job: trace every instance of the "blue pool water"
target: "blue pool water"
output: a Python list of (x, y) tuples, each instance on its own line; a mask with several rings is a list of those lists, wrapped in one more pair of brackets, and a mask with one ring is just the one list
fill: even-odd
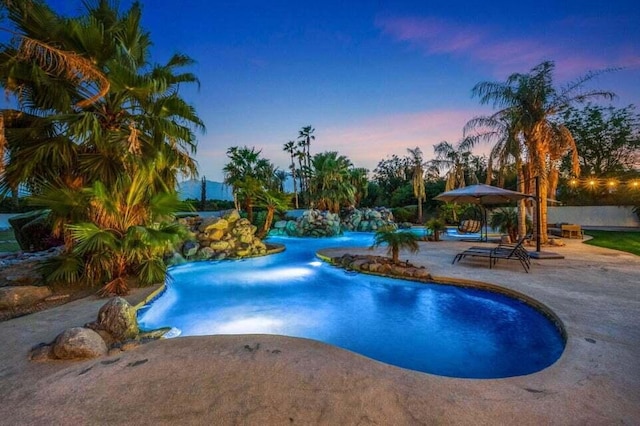
[(498, 293), (452, 286), (423, 284), (347, 272), (319, 261), (314, 255), (317, 250), (327, 247), (371, 245), (372, 234), (351, 233), (342, 237), (327, 239), (272, 237), (268, 241), (287, 245), (286, 251), (275, 255), (238, 261), (190, 263), (170, 269), (170, 282), (164, 294), (139, 313), (140, 326), (145, 329), (169, 326), (177, 328), (182, 335), (247, 334), (276, 334), (314, 339), (344, 348), (383, 362), (414, 370), (446, 376), (473, 378), (496, 378), (527, 374), (541, 370), (556, 361), (563, 351), (564, 341), (555, 325), (537, 310), (522, 302)]

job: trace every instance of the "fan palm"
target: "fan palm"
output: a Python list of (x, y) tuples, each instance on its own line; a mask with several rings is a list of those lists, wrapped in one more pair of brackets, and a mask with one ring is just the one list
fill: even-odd
[(257, 205), (268, 209), (263, 228), (258, 236), (262, 238), (266, 237), (270, 229), (273, 222), (275, 211), (283, 211), (290, 208), (290, 200), (286, 193), (270, 190), (264, 190), (259, 192), (256, 196)]
[(355, 189), (350, 180), (350, 171), (352, 164), (348, 158), (333, 151), (315, 154), (312, 160), (312, 175), (310, 180), (313, 198), (318, 208), (336, 213), (340, 212), (340, 205), (347, 204), (353, 204), (355, 197)]
[[(105, 0), (93, 4), (87, 3), (87, 15), (74, 18), (64, 18), (57, 15), (41, 2), (12, 2), (7, 6), (10, 18), (23, 38), (43, 40), (60, 52), (72, 52), (77, 58), (86, 58), (107, 81), (109, 89), (96, 98), (95, 83), (70, 81), (35, 61), (26, 62), (13, 44), (2, 46), (3, 65), (0, 69), (0, 80), (5, 88), (17, 94), (20, 108), (28, 119), (11, 128), (7, 127), (7, 139), (10, 155), (3, 183), (4, 189), (25, 182), (32, 186), (60, 178), (60, 182), (73, 181), (83, 186), (99, 180), (111, 188), (121, 175), (145, 164), (155, 164), (158, 169), (157, 178), (172, 189), (178, 174), (195, 175), (195, 161), (189, 156), (195, 152), (195, 136), (193, 130), (205, 128), (193, 109), (178, 94), (178, 85), (198, 82), (191, 73), (177, 73), (177, 69), (194, 62), (184, 55), (174, 55), (166, 64), (150, 66), (148, 61), (150, 42), (149, 35), (140, 29), (141, 9), (136, 2), (122, 16)], [(152, 181), (152, 186), (157, 188), (165, 185)]]
[(74, 240), (73, 249), (47, 261), (42, 268), (48, 282), (75, 282), (81, 280), (104, 286), (101, 293), (122, 295), (128, 292), (128, 280), (134, 276), (143, 285), (164, 281), (166, 269), (162, 256), (184, 235), (185, 229), (174, 221), (174, 213), (182, 206), (174, 192), (155, 193), (151, 192), (152, 172), (138, 172), (131, 178), (122, 176), (116, 186), (118, 190), (112, 193), (102, 182), (95, 182), (93, 186), (71, 194), (66, 189), (51, 185), (44, 188), (43, 193), (32, 198), (31, 203), (51, 209), (53, 218), (65, 217), (85, 210), (89, 220), (65, 225), (68, 235)]
[(414, 234), (410, 232), (396, 232), (392, 227), (382, 227), (375, 232), (373, 245), (369, 248), (373, 249), (382, 245), (386, 245), (388, 248), (387, 254), (391, 254), (393, 264), (399, 264), (399, 254), (400, 250), (404, 249), (408, 250), (412, 253), (417, 253), (419, 250), (418, 237)]
[(247, 212), (248, 220), (253, 221), (253, 207), (256, 195), (261, 191), (269, 189), (273, 190), (278, 188), (274, 178), (274, 167), (271, 162), (261, 157), (261, 151), (256, 151), (255, 147), (249, 148), (245, 146), (243, 147), (232, 147), (227, 150), (227, 155), (230, 161), (223, 167), (224, 177), (224, 182), (232, 187), (236, 204), (241, 200), (244, 207)]
[(145, 282), (163, 279), (162, 253), (177, 232), (175, 225), (163, 225), (158, 209), (174, 205), (176, 174), (195, 175), (196, 169), (192, 156), (196, 149), (195, 130), (205, 129), (194, 109), (179, 96), (179, 85), (197, 82), (196, 76), (178, 70), (193, 63), (189, 57), (177, 54), (161, 65), (149, 64), (150, 36), (140, 28), (141, 8), (136, 2), (122, 15), (108, 0), (85, 2), (85, 15), (72, 18), (59, 17), (43, 1), (3, 2), (9, 21), (15, 26), (16, 40), (0, 46), (0, 85), (15, 96), (18, 111), (2, 111), (2, 123), (5, 131), (8, 162), (2, 176), (1, 188), (4, 193), (26, 182), (37, 195), (33, 202), (50, 207), (54, 231), (64, 237), (66, 249), (48, 275), (49, 280), (86, 280), (108, 284), (105, 291), (126, 292), (125, 276), (135, 273)]

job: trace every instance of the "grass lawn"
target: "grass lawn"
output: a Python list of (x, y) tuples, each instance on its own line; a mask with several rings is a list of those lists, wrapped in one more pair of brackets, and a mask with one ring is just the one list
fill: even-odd
[(15, 240), (14, 232), (10, 229), (8, 230), (0, 230), (0, 252), (15, 252), (20, 250), (19, 246)]
[(626, 232), (611, 231), (589, 230), (585, 230), (585, 234), (593, 237), (594, 238), (584, 243), (588, 244), (627, 252), (640, 256), (640, 232)]

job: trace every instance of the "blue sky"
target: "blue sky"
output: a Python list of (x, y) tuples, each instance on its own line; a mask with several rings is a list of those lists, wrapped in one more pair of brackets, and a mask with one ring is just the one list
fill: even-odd
[[(186, 53), (198, 62), (192, 70), (201, 80), (200, 90), (185, 88), (182, 95), (195, 106), (208, 131), (199, 137), (197, 158), (201, 174), (212, 180), (222, 180), (222, 169), (227, 159), (225, 153), (230, 146), (254, 146), (281, 168), (286, 168), (289, 160), (281, 145), (297, 137), (298, 129), (311, 123), (317, 131), (312, 153), (335, 149), (350, 158), (356, 166), (373, 169), (380, 160), (392, 154), (404, 155), (407, 148), (419, 146), (427, 159), (433, 158), (433, 145), (443, 140), (455, 143), (461, 138), (463, 125), (474, 116), (491, 112), (471, 97), (471, 88), (480, 81), (501, 81), (512, 72), (525, 72), (545, 59), (556, 61), (556, 80), (560, 87), (589, 71), (623, 66), (622, 70), (599, 76), (590, 87), (614, 91), (618, 95), (614, 106), (640, 105), (640, 9), (635, 1), (508, 1), (487, 2), (465, 1), (289, 1), (143, 0), (143, 25), (154, 42), (152, 61), (163, 62), (174, 52)], [(57, 11), (72, 15), (83, 9), (79, 0), (58, 0), (49, 2)], [(123, 10), (132, 2), (120, 1)], [(478, 154), (488, 149), (479, 147)]]

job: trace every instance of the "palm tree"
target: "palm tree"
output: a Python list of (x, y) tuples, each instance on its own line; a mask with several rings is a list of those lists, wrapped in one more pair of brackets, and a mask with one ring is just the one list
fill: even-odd
[(223, 167), (224, 177), (224, 183), (231, 186), (233, 191), (236, 208), (241, 200), (246, 211), (249, 221), (253, 221), (253, 208), (256, 197), (262, 190), (277, 190), (279, 185), (275, 176), (275, 168), (270, 161), (261, 157), (261, 151), (256, 151), (255, 147), (250, 148), (246, 147), (234, 147), (227, 149), (227, 155), (230, 161)]
[[(491, 184), (491, 180), (494, 166), (497, 166), (498, 187), (504, 187), (504, 177), (508, 168), (513, 166), (516, 172), (518, 192), (530, 193), (530, 165), (524, 162), (524, 155), (526, 151), (523, 141), (508, 114), (496, 117), (489, 117), (483, 116), (474, 118), (467, 123), (464, 130), (465, 134), (481, 129), (481, 131), (465, 138), (468, 144), (472, 147), (477, 141), (491, 142), (495, 143), (489, 155), (486, 184)], [(518, 200), (518, 236), (523, 237), (527, 234), (526, 223), (527, 212), (526, 207), (526, 199)]]
[(263, 228), (258, 235), (261, 239), (267, 236), (273, 222), (274, 215), (276, 210), (283, 211), (290, 208), (290, 202), (289, 198), (285, 193), (271, 190), (264, 190), (259, 192), (256, 197), (257, 201), (257, 205), (267, 208), (267, 214)]
[(493, 229), (499, 230), (499, 232), (508, 234), (512, 243), (518, 241), (517, 233), (519, 233), (518, 228), (518, 215), (516, 210), (512, 208), (499, 208), (490, 215), (489, 224)]
[(446, 181), (445, 187), (445, 191), (464, 187), (466, 186), (465, 173), (469, 168), (468, 166), (472, 155), (470, 146), (463, 140), (455, 147), (447, 141), (443, 141), (434, 146), (434, 151), (437, 157), (429, 163), (440, 171), (446, 171), (445, 177)]
[(49, 206), (56, 233), (64, 238), (65, 250), (48, 279), (80, 279), (109, 284), (106, 291), (124, 292), (124, 275), (141, 275), (142, 281), (163, 280), (162, 257), (169, 240), (172, 227), (159, 224), (157, 213), (175, 193), (178, 173), (195, 176), (196, 164), (192, 157), (196, 147), (195, 131), (205, 128), (193, 108), (179, 96), (180, 85), (199, 82), (193, 74), (178, 71), (194, 61), (177, 53), (164, 64), (149, 63), (150, 36), (140, 28), (141, 8), (136, 2), (122, 15), (108, 0), (93, 2), (85, 2), (86, 15), (72, 18), (60, 17), (43, 2), (2, 2), (21, 44), (12, 42), (0, 46), (0, 84), (7, 92), (16, 94), (17, 110), (2, 112), (8, 161), (1, 180), (0, 189), (4, 193), (26, 183), (41, 198), (38, 202)]
[(101, 293), (123, 295), (128, 293), (128, 280), (136, 278), (139, 283), (148, 285), (163, 281), (167, 269), (162, 257), (187, 231), (173, 220), (174, 214), (181, 206), (176, 194), (169, 191), (162, 193), (153, 193), (151, 184), (155, 179), (152, 171), (139, 170), (133, 177), (122, 175), (116, 186), (117, 191), (113, 192), (100, 182), (95, 182), (93, 187), (74, 192), (54, 185), (47, 185), (41, 195), (32, 197), (31, 203), (51, 209), (53, 218), (73, 217), (89, 219), (85, 221), (75, 220), (70, 224), (58, 223), (66, 228), (67, 233), (73, 240), (73, 249), (45, 262), (42, 269), (48, 282), (75, 282), (82, 280), (105, 286)]
[(569, 131), (555, 119), (565, 110), (573, 104), (595, 98), (613, 99), (614, 94), (610, 92), (594, 90), (583, 91), (583, 85), (598, 75), (599, 73), (590, 72), (560, 90), (553, 87), (553, 73), (555, 66), (552, 61), (545, 61), (533, 68), (527, 74), (515, 73), (509, 76), (505, 82), (480, 82), (473, 89), (473, 95), (479, 97), (481, 104), (491, 104), (499, 110), (491, 116), (497, 120), (501, 118), (507, 119), (522, 138), (531, 170), (539, 179), (540, 191), (538, 195), (540, 206), (540, 217), (534, 219), (540, 220), (541, 242), (547, 242), (547, 199), (550, 169), (549, 164), (553, 162), (559, 152), (573, 150), (574, 156), (573, 172), (578, 175), (579, 167), (574, 141)]
[(375, 232), (374, 241), (370, 249), (373, 249), (382, 245), (388, 245), (388, 251), (386, 252), (392, 256), (392, 261), (395, 265), (399, 263), (399, 253), (401, 249), (407, 249), (412, 253), (416, 253), (419, 251), (418, 238), (416, 235), (410, 232), (396, 232), (392, 227), (382, 227)]
[(312, 140), (315, 140), (315, 136), (313, 134), (315, 129), (310, 125), (304, 127), (299, 131), (298, 140), (298, 146), (302, 148), (303, 157), (304, 161), (304, 171), (303, 175), (305, 176), (305, 186), (307, 190), (310, 190), (310, 186), (308, 181), (309, 177), (308, 172), (311, 166), (310, 145)]
[[(471, 145), (464, 139), (455, 147), (447, 141), (443, 141), (433, 147), (437, 158), (430, 161), (430, 168), (432, 172), (438, 172), (445, 171), (445, 191), (465, 187), (466, 185), (465, 172), (470, 170), (469, 164), (472, 156), (471, 149)], [(453, 216), (453, 221), (457, 220), (455, 202), (452, 210)]]
[(418, 223), (423, 223), (422, 204), (426, 198), (424, 174), (424, 165), (422, 153), (419, 147), (412, 149), (407, 149), (411, 159), (412, 167), (413, 165), (412, 181), (413, 193), (418, 202)]
[[(93, 4), (87, 3), (87, 15), (75, 18), (60, 18), (42, 2), (7, 2), (10, 18), (23, 39), (44, 40), (62, 56), (67, 52), (89, 61), (106, 80), (97, 90), (93, 80), (73, 82), (58, 77), (58, 70), (41, 66), (38, 61), (25, 61), (15, 46), (5, 45), (0, 53), (4, 59), (0, 68), (0, 80), (5, 89), (21, 94), (18, 98), (23, 120), (6, 129), (10, 155), (2, 185), (4, 190), (25, 182), (35, 189), (42, 182), (58, 181), (66, 185), (82, 187), (98, 180), (111, 188), (122, 173), (129, 173), (146, 164), (155, 164), (157, 181), (150, 183), (157, 190), (168, 184), (172, 191), (178, 173), (194, 176), (196, 169), (192, 155), (196, 145), (193, 129), (205, 129), (194, 109), (179, 96), (177, 88), (184, 83), (198, 83), (191, 73), (176, 73), (177, 69), (192, 64), (192, 60), (183, 55), (174, 55), (166, 64), (150, 66), (148, 61), (150, 42), (149, 35), (140, 29), (141, 9), (136, 2), (122, 16), (105, 0)], [(105, 94), (103, 87), (109, 86)]]
[(340, 155), (334, 151), (316, 154), (312, 159), (312, 170), (310, 182), (310, 191), (318, 208), (324, 210), (328, 210), (335, 213), (339, 213), (341, 204), (353, 204), (355, 197), (355, 189), (350, 180), (350, 170), (352, 163), (347, 157)]
[(280, 193), (281, 192), (285, 192), (285, 188), (284, 188), (286, 180), (289, 175), (285, 170), (282, 170), (278, 168), (277, 167), (274, 171), (274, 176), (277, 182), (277, 187)]
[(294, 193), (295, 207), (297, 209), (299, 208), (298, 193), (296, 177), (296, 169), (294, 160), (296, 151), (295, 149), (296, 145), (295, 141), (290, 141), (284, 144), (283, 150), (290, 154), (291, 164), (290, 166), (294, 189)]
[(349, 183), (353, 186), (354, 190), (354, 205), (357, 207), (363, 199), (367, 197), (368, 193), (368, 169), (364, 168), (351, 168), (349, 171)]

